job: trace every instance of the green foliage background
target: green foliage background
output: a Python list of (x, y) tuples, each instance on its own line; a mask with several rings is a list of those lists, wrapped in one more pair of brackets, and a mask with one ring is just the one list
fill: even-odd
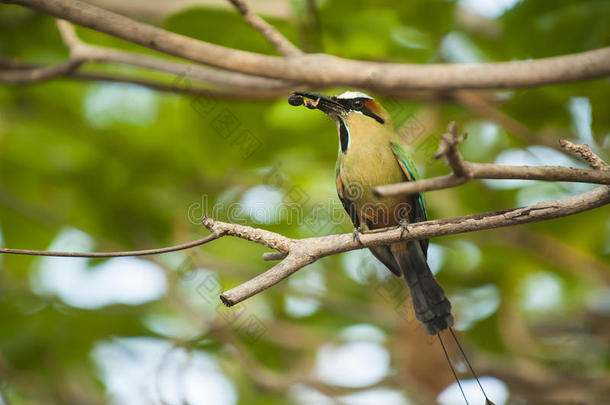
[[(144, 249), (180, 243), (207, 235), (204, 228), (189, 218), (189, 208), (207, 198), (208, 207), (242, 202), (253, 188), (265, 184), (272, 197), (295, 202), (306, 212), (317, 202), (335, 201), (333, 166), (337, 149), (334, 125), (321, 114), (289, 106), (284, 98), (268, 101), (229, 101), (157, 92), (133, 86), (59, 79), (31, 86), (0, 86), (0, 240), (5, 247), (46, 250), (62, 231), (75, 228), (90, 236), (95, 251)], [(416, 327), (395, 314), (392, 301), (347, 274), (358, 255), (329, 257), (300, 273), (315, 272), (323, 281), (323, 290), (307, 288), (306, 276), (279, 285), (250, 300), (245, 308), (264, 325), (259, 336), (245, 331), (200, 295), (203, 275), (193, 269), (209, 269), (225, 290), (269, 268), (261, 257), (263, 249), (251, 243), (225, 238), (195, 251), (146, 258), (162, 268), (169, 287), (159, 299), (135, 305), (116, 303), (90, 309), (74, 307), (55, 294), (36, 291), (34, 279), (46, 262), (34, 257), (3, 255), (0, 260), (0, 386), (6, 403), (102, 403), (112, 398), (92, 351), (98, 344), (128, 337), (150, 337), (211, 355), (235, 385), (239, 404), (283, 404), (297, 402), (289, 387), (262, 388), (260, 367), (279, 380), (300, 364), (316, 363), (316, 351), (326, 343), (341, 343), (341, 331), (352, 324), (371, 324), (386, 333), (392, 372), (401, 378), (393, 386), (413, 400), (418, 397), (399, 354), (405, 327)], [(607, 207), (575, 216), (522, 227), (433, 239), (443, 257), (437, 277), (453, 299), (459, 321), (462, 306), (475, 305), (481, 286), (497, 291), (497, 308), (469, 323), (463, 337), (476, 358), (517, 370), (516, 364), (531, 363), (558, 385), (563, 375), (600, 382), (605, 389), (590, 389), (590, 401), (608, 395), (610, 290), (610, 219)], [(452, 1), (318, 1), (319, 28), (311, 29), (302, 0), (293, 0), (293, 15), (266, 19), (296, 44), (348, 58), (420, 63), (518, 60), (579, 52), (610, 45), (610, 1), (522, 1), (496, 19), (467, 20), (460, 5)], [(609, 79), (595, 81), (502, 92), (494, 106), (536, 132), (541, 142), (562, 138), (588, 143), (607, 159), (610, 155)], [(446, 166), (429, 158), (440, 135), (452, 119), (470, 134), (462, 149), (466, 159), (490, 163), (507, 150), (521, 150), (533, 163), (544, 164), (557, 156), (548, 148), (533, 146), (455, 101), (382, 100), (392, 107), (397, 123), (412, 121), (423, 127), (425, 136), (412, 145), (418, 165), (426, 177), (447, 173)], [(528, 183), (504, 189), (475, 181), (459, 188), (427, 194), (429, 217), (438, 218), (513, 207), (521, 203), (560, 197), (584, 190), (589, 186)], [(51, 17), (4, 4), (0, 8), (0, 56), (35, 63), (58, 63), (68, 56)], [(274, 49), (230, 8), (191, 8), (167, 17), (163, 24), (166, 29), (225, 46), (274, 55)], [(237, 219), (296, 238), (352, 229), (345, 215), (338, 227), (296, 224), (283, 214), (262, 222), (242, 211)], [(523, 307), (528, 285), (560, 289), (555, 301), (534, 309)], [(152, 52), (96, 32), (78, 28), (79, 37), (88, 42), (140, 52)], [(296, 316), (286, 309), (286, 296), (310, 299), (320, 306), (307, 316)], [(542, 398), (552, 386), (528, 387), (505, 378), (514, 401), (520, 396)], [(240, 122), (234, 135), (225, 138), (214, 129), (215, 118), (226, 110)], [(262, 145), (248, 157), (233, 141), (240, 131), (249, 131)], [(181, 334), (150, 326), (154, 317), (184, 325)], [(122, 66), (100, 66), (96, 69), (155, 77), (159, 75)], [(104, 260), (86, 261), (90, 273), (98, 271)], [(346, 389), (328, 384), (330, 394), (344, 394)], [(424, 346), (422, 350), (439, 352), (438, 346)], [(227, 219), (229, 211), (220, 209), (220, 219)]]

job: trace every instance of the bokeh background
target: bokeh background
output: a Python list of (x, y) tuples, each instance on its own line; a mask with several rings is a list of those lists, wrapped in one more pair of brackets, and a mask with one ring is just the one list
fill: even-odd
[[(365, 251), (355, 251), (323, 259), (234, 309), (221, 308), (218, 293), (258, 274), (272, 265), (261, 258), (265, 249), (246, 241), (224, 238), (200, 248), (152, 257), (97, 260), (0, 256), (0, 404), (298, 404), (397, 405), (438, 402), (444, 405), (463, 403), (436, 340), (427, 337), (410, 312), (406, 289)], [(135, 85), (59, 79), (28, 86), (0, 86), (0, 246), (28, 249), (94, 251), (143, 249), (177, 244), (205, 236), (208, 232), (198, 223), (204, 213), (298, 237), (352, 231), (336, 200), (334, 174), (337, 140), (333, 123), (321, 113), (287, 105), (286, 96), (273, 100), (227, 100), (157, 91)], [(580, 215), (531, 225), (432, 239), (429, 263), (453, 302), (460, 336), (495, 404), (607, 403), (610, 393), (610, 215), (606, 206)], [(317, 1), (314, 13), (303, 0), (249, 0), (249, 4), (302, 49), (364, 60), (461, 63), (530, 59), (579, 52), (610, 45), (610, 1), (502, 0)], [(470, 136), (460, 149), (469, 161), (512, 164), (585, 166), (556, 148), (558, 138), (589, 144), (601, 157), (610, 157), (610, 82), (601, 80), (512, 91), (380, 98), (404, 133), (423, 177), (445, 174), (449, 170), (431, 157), (448, 123), (453, 119)], [(223, 1), (128, 1), (94, 0), (97, 4), (175, 32), (234, 48), (274, 54), (272, 47)], [(513, 181), (483, 181), (427, 194), (429, 217), (440, 218), (514, 207), (584, 192), (594, 185)], [(15, 6), (0, 5), (0, 56), (32, 63), (57, 63), (68, 57), (52, 18)], [(86, 42), (146, 53), (150, 51), (81, 27), (77, 32)], [(189, 85), (187, 81), (122, 66), (96, 65), (97, 71), (128, 73)], [(471, 405), (483, 403), (473, 382), (458, 364)], [(330, 215), (311, 215), (321, 205)]]

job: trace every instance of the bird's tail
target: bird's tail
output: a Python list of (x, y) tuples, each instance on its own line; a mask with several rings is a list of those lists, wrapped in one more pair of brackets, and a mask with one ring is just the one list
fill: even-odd
[(434, 335), (438, 334), (439, 332), (452, 326), (454, 321), (451, 312), (451, 305), (442, 288), (436, 280), (429, 267), (419, 241), (410, 241), (405, 244), (404, 242), (391, 245), (391, 251), (396, 261), (399, 265), (406, 280), (409, 288), (416, 317), (423, 323), (426, 330), (429, 334)]

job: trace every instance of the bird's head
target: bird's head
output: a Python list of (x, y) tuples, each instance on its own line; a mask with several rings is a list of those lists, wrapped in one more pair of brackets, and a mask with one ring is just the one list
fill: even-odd
[(309, 108), (321, 110), (336, 122), (339, 135), (341, 151), (345, 154), (353, 137), (359, 138), (379, 134), (390, 133), (393, 127), (389, 113), (371, 97), (364, 93), (355, 91), (348, 91), (336, 96), (329, 96), (317, 93), (305, 91), (296, 91), (287, 99), (292, 106), (304, 105)]

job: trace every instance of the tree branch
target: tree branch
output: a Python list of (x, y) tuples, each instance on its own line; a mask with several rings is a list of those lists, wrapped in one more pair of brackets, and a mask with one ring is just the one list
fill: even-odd
[[(128, 83), (147, 87), (154, 90), (199, 96), (207, 96), (222, 99), (259, 100), (276, 99), (287, 94), (291, 89), (275, 89), (237, 88), (225, 87), (221, 88), (192, 85), (189, 80), (177, 81), (172, 82), (152, 79), (146, 79), (136, 76), (115, 73), (75, 70), (66, 73), (60, 72), (56, 75), (47, 77), (47, 79), (54, 79), (69, 78), (85, 81), (98, 81), (118, 83)], [(46, 66), (25, 63), (11, 59), (0, 59), (0, 68), (9, 68), (11, 72), (24, 72), (17, 76), (2, 76), (7, 70), (0, 70), (0, 83), (4, 82), (14, 84), (32, 84), (39, 80), (32, 80), (31, 71), (42, 70)], [(425, 97), (421, 94), (414, 94), (414, 97)], [(17, 77), (21, 79), (13, 81), (8, 79)]]
[(25, 84), (38, 82), (50, 79), (55, 77), (69, 75), (75, 71), (84, 61), (74, 59), (70, 59), (59, 64), (50, 66), (40, 66), (29, 68), (21, 68), (5, 70), (0, 70), (0, 83)]
[(250, 10), (244, 1), (240, 0), (228, 0), (243, 16), (247, 23), (260, 32), (274, 47), (279, 53), (288, 56), (300, 55), (304, 53), (295, 46), (278, 31), (259, 16), (250, 11)]
[[(303, 267), (325, 256), (363, 248), (389, 244), (401, 241), (416, 239), (427, 239), (433, 237), (518, 225), (571, 215), (602, 206), (610, 202), (610, 188), (605, 186), (574, 196), (521, 208), (409, 224), (409, 232), (405, 233), (399, 228), (391, 228), (361, 233), (357, 242), (351, 233), (295, 240), (291, 240), (289, 253), (281, 262), (258, 276), (221, 294), (221, 300), (228, 306), (234, 305), (274, 285)], [(250, 240), (242, 230), (243, 226), (214, 221), (215, 225), (227, 230), (236, 227), (242, 238)], [(259, 240), (254, 241), (258, 243), (263, 243)], [(233, 232), (227, 232), (228, 236)]]
[(471, 179), (473, 175), (473, 171), (469, 164), (462, 157), (457, 147), (462, 141), (466, 139), (467, 134), (461, 135), (458, 134), (457, 124), (454, 122), (450, 122), (448, 129), (448, 134), (444, 134), (441, 138), (441, 142), (437, 151), (434, 156), (435, 160), (443, 157), (448, 166), (451, 168), (456, 176)]
[(464, 89), (500, 89), (528, 87), (598, 78), (610, 75), (610, 47), (569, 55), (525, 61), (454, 65), (440, 64), (422, 65), (355, 61), (324, 54), (305, 54), (288, 58), (263, 55), (219, 46), (163, 30), (116, 14), (76, 0), (0, 0), (0, 2), (20, 4), (141, 45), (162, 52), (196, 62), (237, 72), (318, 86), (343, 85), (383, 91), (411, 89), (445, 90)]
[(512, 179), (579, 182), (610, 185), (610, 171), (604, 170), (606, 163), (594, 154), (586, 145), (578, 146), (566, 140), (560, 140), (560, 146), (568, 151), (580, 153), (583, 157), (595, 170), (591, 170), (558, 166), (515, 166), (480, 163), (473, 163), (465, 161), (457, 149), (457, 145), (464, 140), (466, 136), (458, 136), (455, 124), (451, 123), (448, 129), (449, 133), (442, 136), (438, 151), (434, 157), (438, 159), (442, 156), (453, 171), (453, 174), (410, 182), (405, 182), (378, 186), (373, 190), (377, 196), (384, 197), (416, 193), (453, 187), (464, 184), (473, 179)]
[[(142, 20), (149, 21), (155, 24), (162, 25), (166, 18), (177, 13), (191, 8), (200, 7), (219, 9), (229, 9), (233, 6), (224, 0), (176, 0), (168, 1), (134, 0), (84, 0), (89, 3), (101, 8)], [(278, 18), (286, 19), (291, 16), (291, 7), (289, 3), (283, 0), (256, 0), (251, 6), (254, 12)]]
[(142, 256), (153, 255), (183, 250), (202, 245), (212, 241), (220, 237), (221, 235), (213, 233), (205, 237), (191, 242), (168, 247), (154, 249), (131, 251), (105, 252), (92, 252), (88, 253), (84, 252), (47, 251), (31, 250), (4, 248), (0, 248), (0, 254), (12, 254), (23, 255), (42, 256), (65, 257), (96, 258), (106, 258), (132, 256)]
[[(192, 85), (188, 79), (200, 81), (208, 85), (217, 86), (223, 89), (207, 89), (207, 93), (200, 88), (197, 94), (217, 94), (224, 98), (240, 96), (251, 99), (262, 98), (273, 98), (284, 94), (296, 88), (294, 83), (239, 73), (223, 71), (189, 63), (174, 61), (142, 54), (123, 51), (111, 48), (87, 44), (78, 38), (73, 26), (67, 21), (58, 19), (57, 26), (63, 40), (70, 50), (70, 58), (61, 64), (53, 66), (35, 66), (23, 64), (13, 64), (9, 70), (0, 70), (0, 83), (24, 84), (33, 83), (57, 77), (68, 76), (91, 79), (92, 74), (81, 74), (77, 71), (80, 66), (86, 62), (103, 62), (124, 64), (178, 76), (184, 81), (186, 85), (174, 87), (187, 89)], [(120, 82), (137, 82), (148, 87), (168, 90), (172, 87), (162, 86), (160, 82), (152, 82), (136, 78), (128, 79), (124, 76), (116, 79)], [(96, 80), (110, 80), (115, 76), (104, 74), (98, 74)]]
[(143, 86), (155, 90), (198, 96), (206, 96), (220, 99), (263, 100), (276, 99), (286, 94), (287, 90), (277, 89), (279, 90), (250, 89), (246, 88), (240, 89), (222, 89), (199, 86), (193, 86), (188, 83), (184, 84), (179, 84), (153, 80), (143, 79), (139, 77), (117, 74), (111, 74), (103, 72), (84, 72), (76, 71), (67, 76), (78, 80), (89, 81), (100, 81), (118, 83), (128, 83)]
[[(188, 80), (181, 80), (167, 81), (143, 78), (139, 76), (135, 76), (116, 73), (99, 72), (88, 70), (76, 70), (65, 74), (59, 74), (46, 79), (71, 78), (84, 81), (99, 81), (119, 83), (129, 83), (147, 87), (154, 90), (199, 96), (207, 96), (222, 99), (263, 100), (275, 99), (285, 96), (295, 89), (290, 87), (285, 87), (278, 81), (271, 80), (268, 87), (264, 82), (254, 83), (243, 83), (244, 87), (219, 86), (219, 80), (214, 87), (192, 83)], [(11, 59), (0, 59), (0, 83), (23, 84), (31, 84), (37, 82), (27, 79), (31, 76), (22, 73), (20, 81), (3, 80), (3, 67), (15, 72), (35, 69), (45, 67), (38, 65), (25, 63)], [(422, 91), (403, 91), (395, 95), (405, 98), (421, 100), (437, 100), (441, 97), (448, 97), (438, 92)], [(187, 67), (184, 79), (193, 79)], [(231, 74), (231, 73), (209, 69), (213, 72)], [(269, 80), (269, 79), (250, 76), (254, 79)], [(187, 66), (198, 66), (183, 64)], [(135, 58), (138, 54), (133, 54)]]
[(211, 232), (220, 236), (230, 235), (258, 243), (280, 252), (287, 253), (291, 250), (295, 240), (293, 240), (277, 233), (244, 225), (233, 224), (215, 221), (206, 215), (201, 223)]
[[(60, 74), (48, 77), (46, 79), (54, 79), (71, 78), (84, 81), (97, 81), (134, 84), (160, 91), (199, 96), (207, 96), (222, 99), (261, 100), (277, 99), (291, 93), (296, 88), (285, 87), (278, 81), (272, 81), (268, 87), (261, 81), (258, 89), (256, 83), (251, 83), (253, 87), (247, 87), (248, 83), (244, 83), (243, 87), (218, 86), (212, 87), (192, 83), (188, 80), (181, 80), (167, 81), (141, 78), (143, 77), (116, 73), (76, 70), (65, 74)], [(22, 79), (18, 81), (7, 80), (3, 80), (3, 67), (15, 72), (41, 68), (45, 67), (39, 65), (24, 63), (16, 60), (0, 58), (0, 83), (23, 84), (31, 84), (37, 82), (30, 80), (28, 74), (21, 74)], [(405, 98), (420, 100), (437, 100), (442, 97), (448, 97), (438, 92), (422, 91), (403, 91), (395, 95)], [(183, 78), (188, 79), (193, 79), (188, 72)], [(270, 80), (264, 78), (252, 77), (254, 79)], [(220, 71), (213, 71), (220, 73), (228, 73)]]
[(86, 44), (78, 38), (73, 26), (67, 20), (57, 19), (57, 25), (64, 42), (70, 49), (72, 58), (83, 61), (94, 62), (110, 62), (130, 65), (152, 70), (172, 74), (187, 79), (192, 79), (223, 87), (254, 89), (292, 89), (296, 85), (292, 83), (238, 73), (222, 71), (192, 64), (164, 59), (142, 54), (128, 52), (100, 46)]
[(587, 144), (579, 145), (574, 144), (567, 140), (560, 140), (559, 142), (561, 147), (573, 153), (579, 154), (592, 168), (605, 171), (610, 170), (610, 166), (594, 153)]

